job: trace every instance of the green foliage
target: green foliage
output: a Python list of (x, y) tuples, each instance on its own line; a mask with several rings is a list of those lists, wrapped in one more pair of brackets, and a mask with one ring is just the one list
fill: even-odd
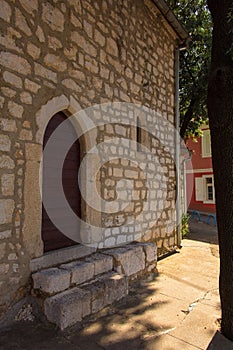
[(193, 137), (199, 136), (199, 127), (207, 121), (207, 92), (208, 78), (210, 66), (211, 49), (212, 39), (211, 41), (212, 27), (211, 16), (207, 6), (207, 0), (168, 0), (167, 3), (168, 3), (180, 22), (190, 35), (191, 41), (188, 50), (181, 51), (180, 58), (180, 103), (181, 125), (181, 136), (195, 136)]
[(189, 232), (189, 221), (190, 215), (188, 214), (183, 214), (182, 219), (181, 226), (181, 230), (182, 238), (185, 238), (186, 236)]

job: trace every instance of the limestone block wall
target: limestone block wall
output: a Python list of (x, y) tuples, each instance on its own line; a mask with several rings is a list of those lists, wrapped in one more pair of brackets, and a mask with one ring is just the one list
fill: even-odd
[[(160, 255), (175, 246), (175, 203), (176, 193), (175, 189), (174, 138), (174, 130), (166, 130), (167, 124), (161, 121), (156, 114), (150, 119), (150, 110), (133, 107), (127, 105), (124, 112), (121, 106), (121, 118), (133, 119), (130, 125), (134, 125), (133, 121), (136, 115), (144, 113), (144, 118), (147, 122), (139, 149), (134, 143), (135, 133), (135, 128), (121, 125), (116, 123), (107, 124), (99, 131), (97, 142), (107, 140), (103, 147), (102, 157), (105, 161), (101, 169), (100, 179), (101, 185), (101, 194), (105, 202), (102, 208), (102, 241), (98, 247), (103, 248), (134, 241), (132, 240), (156, 241)], [(122, 137), (122, 141), (113, 142), (113, 135)], [(148, 131), (157, 128), (157, 132), (153, 133)], [(116, 122), (117, 116), (110, 118)], [(125, 138), (128, 133), (128, 143)], [(109, 118), (106, 116), (106, 123)]]
[[(111, 102), (125, 102), (144, 105), (153, 109), (167, 120), (174, 124), (174, 52), (177, 36), (151, 0), (103, 0), (99, 1), (89, 0), (46, 1), (30, 0), (0, 0), (1, 51), (0, 55), (1, 73), (0, 169), (0, 314), (5, 311), (9, 304), (22, 298), (30, 289), (29, 278), (30, 274), (29, 265), (31, 259), (43, 255), (43, 243), (40, 236), (41, 218), (41, 203), (39, 187), (39, 171), (42, 154), (43, 133), (48, 121), (56, 112), (63, 110), (70, 114), (93, 105)], [(118, 237), (114, 243), (126, 242), (120, 228), (128, 217), (142, 213), (142, 203), (149, 196), (142, 170), (129, 161), (120, 159), (111, 161), (102, 166), (100, 173), (101, 196), (106, 200), (115, 199), (115, 186), (122, 175), (134, 181), (134, 193), (133, 206), (129, 206), (127, 215), (121, 212), (111, 217), (105, 214), (101, 215), (101, 221), (106, 239), (116, 233)], [(148, 136), (145, 142), (152, 152), (159, 155), (163, 152), (164, 171), (168, 174), (170, 186), (166, 209), (150, 231), (143, 239), (157, 241), (160, 253), (173, 248), (175, 244), (175, 232), (166, 233), (167, 220), (174, 205), (175, 198), (174, 183), (175, 179), (174, 168), (168, 153), (161, 149), (158, 141)], [(135, 140), (135, 128), (124, 126), (120, 120), (113, 125), (97, 128), (96, 142), (116, 134)], [(143, 220), (154, 221), (153, 210), (149, 209), (144, 213)], [(151, 178), (155, 170), (151, 161)], [(162, 198), (162, 189), (158, 196)], [(153, 198), (158, 202), (159, 198)]]

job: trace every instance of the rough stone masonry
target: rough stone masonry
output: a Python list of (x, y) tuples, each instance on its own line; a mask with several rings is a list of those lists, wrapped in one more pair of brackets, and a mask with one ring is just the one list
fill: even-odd
[[(89, 0), (44, 0), (0, 0), (1, 51), (0, 56), (1, 71), (0, 172), (0, 316), (13, 303), (19, 300), (30, 292), (30, 263), (33, 258), (43, 257), (43, 242), (41, 236), (41, 223), (40, 168), (44, 132), (49, 119), (59, 111), (64, 111), (68, 115), (91, 106), (110, 102), (126, 102), (145, 106), (150, 108), (174, 125), (174, 52), (181, 37), (152, 0), (103, 0), (99, 1)], [(159, 157), (160, 163), (167, 178), (167, 191), (164, 208), (158, 219), (153, 208), (164, 205), (163, 190), (159, 188), (160, 178), (156, 178), (155, 185), (157, 191), (152, 191), (147, 187), (143, 169), (123, 157), (106, 162), (99, 171), (99, 189), (101, 197), (109, 203), (116, 199), (116, 186), (121, 179), (132, 180), (133, 186), (132, 201), (125, 211), (119, 208), (118, 212), (110, 215), (103, 212), (95, 213), (84, 203), (84, 217), (91, 222), (100, 224), (104, 238), (98, 248), (124, 244), (132, 240), (130, 225), (124, 232), (124, 223), (142, 213), (145, 224), (152, 223), (141, 240), (156, 242), (160, 255), (175, 248), (176, 242), (176, 232), (168, 230), (168, 220), (173, 215), (175, 204), (175, 173), (174, 164), (168, 151), (148, 133), (141, 136), (141, 142), (148, 147), (151, 153)], [(136, 140), (135, 127), (131, 127), (118, 118), (114, 123), (97, 128), (94, 140), (96, 144), (116, 136), (131, 140)], [(151, 178), (156, 177), (156, 169), (151, 161), (147, 167)], [(117, 150), (113, 143), (110, 149), (113, 156), (124, 151), (124, 147)], [(143, 204), (151, 194), (151, 207), (144, 208)], [(84, 142), (82, 148), (83, 154), (88, 151), (88, 145)], [(166, 131), (164, 127), (159, 130), (162, 138)], [(122, 190), (122, 201), (127, 200), (127, 197)], [(150, 122), (156, 126), (156, 117)], [(137, 157), (138, 151), (134, 150), (133, 156)], [(170, 139), (170, 145), (174, 144), (174, 139)]]

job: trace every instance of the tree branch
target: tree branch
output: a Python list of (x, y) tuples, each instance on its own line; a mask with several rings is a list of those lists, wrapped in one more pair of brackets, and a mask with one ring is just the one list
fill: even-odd
[(187, 130), (188, 125), (192, 119), (194, 111), (194, 107), (196, 102), (196, 98), (193, 97), (190, 102), (187, 112), (186, 111), (185, 116), (182, 124), (180, 130), (180, 134), (181, 138), (184, 138), (186, 130)]

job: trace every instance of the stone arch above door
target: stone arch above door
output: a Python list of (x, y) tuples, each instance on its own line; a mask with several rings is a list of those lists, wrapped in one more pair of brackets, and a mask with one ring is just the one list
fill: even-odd
[[(39, 257), (43, 255), (43, 243), (41, 235), (41, 222), (42, 218), (41, 211), (42, 206), (41, 193), (41, 169), (42, 151), (44, 132), (49, 121), (57, 112), (62, 111), (69, 116), (82, 110), (78, 102), (72, 97), (69, 98), (64, 95), (60, 95), (51, 99), (38, 110), (35, 116), (37, 125), (36, 143), (27, 143), (25, 147), (26, 166), (25, 173), (24, 200), (24, 214), (23, 237), (24, 244), (31, 258)], [(88, 207), (85, 214), (85, 218), (92, 224), (99, 226), (101, 221), (100, 213), (93, 213), (91, 209)], [(95, 138), (89, 137), (86, 133), (83, 139), (85, 149), (90, 149), (95, 141)], [(85, 111), (82, 111), (82, 118), (80, 118), (79, 128), (85, 130)], [(81, 174), (81, 178), (86, 178), (85, 174)], [(88, 187), (88, 182), (84, 184)], [(81, 171), (88, 171), (85, 169)], [(97, 188), (99, 185), (97, 182)]]

